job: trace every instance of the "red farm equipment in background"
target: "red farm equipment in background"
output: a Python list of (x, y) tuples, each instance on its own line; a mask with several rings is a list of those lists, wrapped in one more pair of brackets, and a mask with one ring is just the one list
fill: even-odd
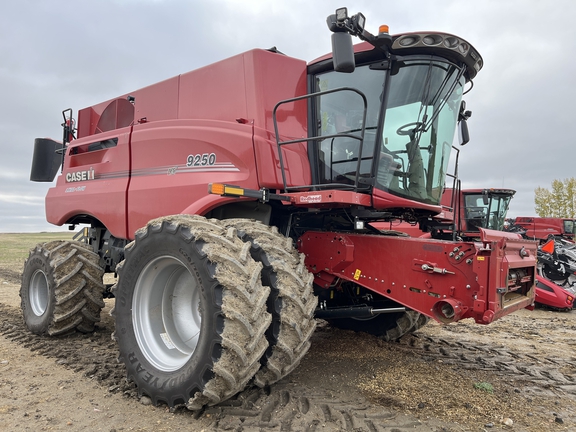
[(551, 236), (562, 238), (574, 242), (575, 219), (566, 218), (538, 217), (517, 217), (510, 221), (510, 226), (506, 229), (511, 232), (516, 232), (522, 234), (525, 238), (537, 240), (543, 243)]
[(564, 311), (571, 311), (574, 306), (574, 300), (576, 296), (574, 292), (558, 285), (552, 281), (538, 274), (537, 273), (535, 288), (535, 304), (555, 310)]
[(452, 240), (456, 238), (470, 240), (480, 238), (480, 228), (499, 231), (503, 231), (510, 202), (516, 191), (509, 189), (463, 189), (457, 188), (448, 188), (444, 191), (441, 202), (442, 210), (439, 214), (426, 218), (422, 218), (417, 222), (392, 221), (388, 223), (377, 223), (373, 225), (380, 229), (397, 230), (408, 234), (414, 237), (425, 237)]
[[(62, 163), (62, 172), (46, 197), (47, 220), (56, 225), (86, 225), (79, 240), (38, 244), (26, 262), (21, 291), (24, 320), (33, 333), (57, 335), (73, 330), (92, 332), (106, 297), (114, 297), (115, 338), (129, 378), (155, 402), (197, 409), (223, 401), (250, 385), (268, 386), (285, 376), (296, 367), (308, 349), (318, 316), (337, 326), (365, 331), (391, 341), (422, 326), (429, 317), (448, 324), (468, 317), (483, 325), (534, 303), (536, 244), (512, 234), (479, 227), (477, 240), (407, 238), (373, 228), (374, 223), (396, 220), (425, 221), (442, 212), (442, 194), (455, 131), (459, 124), (464, 145), (468, 140), (463, 94), (483, 65), (482, 57), (465, 39), (441, 32), (419, 32), (391, 35), (384, 25), (376, 36), (366, 31), (363, 14), (348, 15), (345, 7), (328, 17), (334, 53), (308, 63), (273, 50), (254, 50), (80, 110), (76, 129), (70, 111), (65, 111), (64, 141), (36, 140), (31, 180), (51, 182)], [(112, 288), (102, 284), (104, 272), (119, 276)], [(352, 36), (364, 41), (353, 47)]]
[(572, 310), (576, 296), (576, 244), (559, 236), (557, 237), (551, 235), (547, 241), (539, 246), (538, 251), (537, 277), (535, 289), (535, 303), (559, 310)]
[[(504, 229), (508, 207), (516, 191), (509, 189), (445, 189), (442, 201), (443, 211), (434, 217), (421, 220), (419, 224), (397, 221), (374, 223), (375, 228), (399, 231), (413, 237), (475, 240), (480, 237), (480, 228), (486, 228), (500, 231)], [(556, 310), (567, 311), (572, 310), (576, 291), (576, 246), (570, 241), (560, 238), (553, 238), (538, 248), (538, 269), (535, 286), (535, 304)]]

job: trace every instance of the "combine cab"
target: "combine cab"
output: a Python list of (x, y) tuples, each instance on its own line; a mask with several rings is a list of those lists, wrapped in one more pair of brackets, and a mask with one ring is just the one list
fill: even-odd
[[(76, 127), (70, 111), (64, 113), (64, 141), (37, 140), (32, 180), (51, 182), (62, 161), (62, 172), (46, 197), (47, 220), (56, 225), (86, 225), (77, 241), (37, 245), (26, 263), (21, 291), (24, 320), (33, 333), (58, 335), (71, 331), (92, 332), (106, 296), (115, 296), (116, 341), (129, 378), (155, 402), (197, 409), (223, 401), (250, 385), (268, 386), (290, 373), (308, 350), (317, 317), (325, 318), (334, 325), (366, 331), (392, 341), (424, 324), (429, 317), (448, 324), (468, 317), (483, 325), (532, 304), (537, 245), (514, 234), (479, 228), (479, 241), (407, 238), (372, 228), (377, 222), (427, 220), (440, 213), (447, 166), (457, 125), (466, 143), (468, 112), (461, 96), (482, 67), (483, 59), (470, 43), (457, 36), (439, 32), (420, 32), (390, 35), (384, 25), (376, 36), (366, 31), (363, 14), (349, 15), (344, 7), (326, 21), (332, 33), (333, 53), (307, 64), (273, 50), (254, 50), (80, 110)], [(101, 283), (103, 273), (117, 273), (117, 283), (110, 288)], [(352, 46), (352, 35), (363, 41)]]

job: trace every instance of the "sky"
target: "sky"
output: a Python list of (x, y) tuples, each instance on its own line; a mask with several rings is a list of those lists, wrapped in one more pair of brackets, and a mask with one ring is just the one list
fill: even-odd
[(305, 0), (74, 0), (20, 0), (4, 3), (0, 17), (0, 212), (0, 232), (31, 232), (64, 230), (45, 222), (44, 198), (51, 183), (37, 183), (29, 181), (34, 139), (38, 137), (62, 138), (62, 109), (71, 108), (75, 111), (254, 48), (276, 47), (287, 55), (309, 61), (330, 52), (330, 34), (325, 19), (338, 7), (347, 6), (350, 13), (363, 12), (367, 30), (377, 34), (379, 24), (389, 24), (391, 34), (422, 30), (444, 31), (463, 37), (479, 51), (484, 60), (484, 67), (475, 79), (473, 88), (464, 98), (473, 114), (468, 123), (472, 140), (461, 149), (459, 173), (463, 188), (511, 188), (517, 191), (508, 213), (509, 217), (534, 215), (534, 190), (538, 187), (550, 188), (553, 180), (575, 177), (576, 149), (572, 148), (570, 109), (576, 99), (576, 87), (573, 83), (576, 66), (576, 3), (572, 0), (485, 0), (472, 3), (461, 0), (361, 1)]

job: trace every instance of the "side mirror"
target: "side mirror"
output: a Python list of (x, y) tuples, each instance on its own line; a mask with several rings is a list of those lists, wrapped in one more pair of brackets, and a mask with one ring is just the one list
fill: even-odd
[(469, 132), (466, 119), (462, 119), (459, 123), (459, 141), (462, 146), (468, 143), (470, 140)]
[[(352, 73), (355, 69), (355, 63), (352, 37), (346, 26), (349, 21), (346, 8), (341, 8), (336, 10), (336, 14), (330, 15), (327, 18), (327, 24), (329, 28), (333, 33), (331, 37), (332, 47), (332, 51), (334, 70), (338, 72)], [(362, 21), (363, 26), (365, 21)]]
[(336, 32), (331, 35), (332, 47), (332, 51), (334, 70), (338, 72), (352, 73), (355, 69), (355, 63), (352, 36), (345, 32)]
[(483, 205), (487, 206), (489, 205), (489, 201), (488, 192), (485, 188), (482, 192)]
[(466, 110), (466, 103), (463, 99), (461, 102), (460, 109), (458, 116), (459, 126), (459, 139), (460, 145), (464, 145), (469, 142), (470, 138), (469, 136), (469, 132), (467, 124), (467, 119), (471, 117), (472, 112)]

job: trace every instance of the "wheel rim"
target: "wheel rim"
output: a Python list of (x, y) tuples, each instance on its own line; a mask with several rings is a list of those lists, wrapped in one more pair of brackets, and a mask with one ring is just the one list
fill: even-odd
[(48, 304), (49, 293), (48, 282), (45, 273), (41, 270), (36, 270), (32, 275), (29, 286), (29, 297), (31, 309), (36, 316), (40, 316), (44, 314), (47, 308)]
[(195, 278), (184, 264), (179, 260), (170, 256), (162, 256), (150, 262), (144, 269), (140, 275), (135, 286), (132, 307), (132, 319), (136, 338), (139, 346), (147, 360), (156, 368), (164, 372), (174, 371), (180, 368), (192, 357), (199, 339), (202, 319), (200, 312), (200, 288)]

